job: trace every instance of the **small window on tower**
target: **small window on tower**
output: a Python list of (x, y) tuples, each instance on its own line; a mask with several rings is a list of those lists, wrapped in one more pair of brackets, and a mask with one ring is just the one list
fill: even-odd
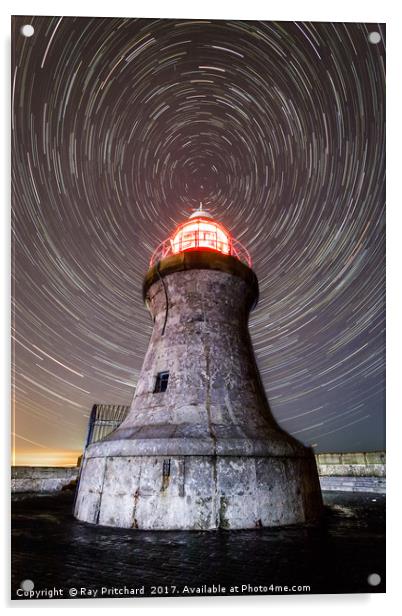
[(159, 372), (157, 375), (154, 391), (154, 393), (166, 392), (169, 376), (169, 372)]

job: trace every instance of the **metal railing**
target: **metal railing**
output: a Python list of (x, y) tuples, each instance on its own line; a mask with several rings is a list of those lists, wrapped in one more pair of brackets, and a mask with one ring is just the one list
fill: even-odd
[(121, 405), (95, 404), (92, 408), (88, 425), (87, 437), (85, 447), (86, 448), (91, 444), (100, 441), (117, 429), (127, 415), (130, 407), (129, 406)]
[[(156, 249), (152, 255), (150, 262), (151, 268), (159, 261), (174, 254), (178, 254), (179, 251), (175, 250), (173, 242), (169, 237), (161, 243)], [(246, 248), (237, 240), (231, 238), (229, 245), (229, 250), (228, 254), (236, 258), (246, 265), (251, 268), (252, 264), (250, 255)], [(201, 240), (198, 244), (196, 238), (190, 248), (184, 249), (183, 252), (190, 250), (197, 250), (198, 248), (201, 250), (215, 250), (225, 255), (218, 247), (209, 246), (205, 246)], [(217, 246), (219, 242), (217, 239)]]

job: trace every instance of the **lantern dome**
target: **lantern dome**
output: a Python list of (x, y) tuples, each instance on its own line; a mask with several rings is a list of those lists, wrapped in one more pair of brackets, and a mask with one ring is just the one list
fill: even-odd
[(202, 208), (201, 203), (199, 209), (194, 211), (189, 217), (189, 219), (196, 218), (200, 216), (201, 216), (204, 218), (213, 218), (212, 214), (211, 214), (207, 211)]

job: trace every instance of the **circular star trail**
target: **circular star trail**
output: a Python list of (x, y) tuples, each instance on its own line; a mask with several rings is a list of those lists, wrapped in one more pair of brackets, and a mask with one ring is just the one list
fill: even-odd
[[(384, 395), (384, 26), (365, 24), (105, 18), (13, 17), (12, 82), (13, 211), (13, 280), (15, 355), (15, 428), (17, 449), (45, 455), (47, 450), (81, 450), (89, 411), (94, 402), (129, 404), (153, 326), (142, 302), (141, 284), (154, 248), (203, 201), (204, 206), (249, 249), (260, 284), (260, 303), (251, 316), (250, 329), (260, 370), (274, 415), (284, 428), (319, 451), (383, 449)], [(20, 29), (26, 24), (34, 26), (34, 35), (25, 38)]]

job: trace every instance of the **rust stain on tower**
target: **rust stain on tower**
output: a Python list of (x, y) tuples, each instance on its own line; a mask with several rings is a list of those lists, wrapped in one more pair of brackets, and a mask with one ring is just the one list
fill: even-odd
[(85, 452), (75, 508), (75, 517), (86, 522), (120, 527), (157, 530), (180, 529), (194, 530), (258, 528), (317, 521), (321, 513), (322, 501), (315, 459), (312, 452), (278, 426), (271, 412), (258, 370), (248, 329), (249, 314), (258, 301), (258, 281), (247, 252), (221, 224), (200, 208), (154, 253), (143, 287), (144, 299), (154, 321), (153, 330), (131, 408), (122, 424), (103, 440), (90, 445)]

